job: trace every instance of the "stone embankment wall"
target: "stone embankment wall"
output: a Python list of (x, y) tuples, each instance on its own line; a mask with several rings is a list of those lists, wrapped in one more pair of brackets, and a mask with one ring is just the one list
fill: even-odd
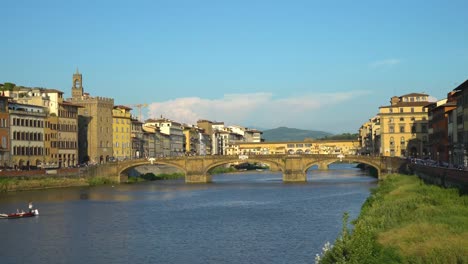
[(114, 181), (119, 181), (117, 174), (117, 168), (111, 164), (102, 164), (104, 165), (86, 167), (80, 168), (63, 168), (59, 169), (39, 170), (26, 170), (16, 171), (14, 170), (0, 171), (0, 178), (32, 179), (49, 178), (88, 178), (99, 177), (108, 178)]
[(417, 164), (411, 164), (410, 167), (415, 174), (426, 182), (447, 188), (458, 188), (462, 194), (468, 194), (468, 171), (452, 169), (440, 167), (436, 167), (428, 166)]
[(9, 178), (19, 178), (23, 179), (30, 178), (57, 177), (79, 177), (81, 173), (80, 170), (83, 170), (80, 168), (62, 168), (64, 169), (48, 170), (21, 170), (17, 171), (13, 170), (0, 171), (0, 177)]

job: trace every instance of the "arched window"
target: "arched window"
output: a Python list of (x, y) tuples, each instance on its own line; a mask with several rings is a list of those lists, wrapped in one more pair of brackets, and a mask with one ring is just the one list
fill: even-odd
[(390, 147), (394, 147), (395, 143), (394, 145), (395, 141), (394, 143), (394, 138), (392, 137), (390, 137)]

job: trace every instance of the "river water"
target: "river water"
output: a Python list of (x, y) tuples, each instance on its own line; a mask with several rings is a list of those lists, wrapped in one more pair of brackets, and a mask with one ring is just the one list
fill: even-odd
[(314, 263), (315, 254), (320, 252), (325, 241), (333, 242), (339, 234), (342, 224), (341, 220), (344, 212), (349, 212), (352, 219), (356, 217), (371, 188), (376, 186), (376, 179), (367, 176), (350, 164), (332, 164), (329, 171), (309, 170), (307, 183), (297, 184), (284, 184), (280, 173), (264, 172), (214, 175), (211, 184), (185, 184), (183, 180), (147, 182), (141, 184), (55, 189), (0, 194), (0, 213), (6, 213), (27, 208), (28, 201), (32, 201), (41, 214), (36, 217), (20, 219), (0, 219), (0, 263), (184, 263), (269, 263)]

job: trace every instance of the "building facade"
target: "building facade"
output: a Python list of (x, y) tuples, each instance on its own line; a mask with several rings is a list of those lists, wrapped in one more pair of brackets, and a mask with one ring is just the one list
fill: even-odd
[(72, 97), (68, 100), (72, 103), (80, 106), (78, 111), (79, 141), (79, 162), (102, 163), (107, 162), (113, 155), (113, 113), (114, 101), (112, 98), (98, 97), (93, 97), (84, 92), (82, 76), (78, 71), (73, 76)]
[(124, 106), (119, 105), (114, 107), (113, 112), (113, 154), (114, 158), (119, 160), (128, 159), (132, 157), (132, 129), (131, 108)]
[(33, 105), (29, 105), (12, 102), (8, 103), (10, 119), (10, 125), (11, 147), (10, 151), (11, 155), (11, 160), (9, 167), (24, 169), (38, 168), (45, 163), (44, 138), (44, 130), (46, 119), (48, 115), (47, 108)]
[(257, 143), (253, 142), (238, 143), (230, 146), (227, 155), (272, 155), (279, 154), (281, 155), (288, 154), (292, 155), (297, 154), (312, 154), (335, 155), (343, 154), (346, 155), (356, 155), (360, 149), (359, 141), (355, 140), (316, 140), (312, 141), (282, 142), (261, 142)]
[[(154, 129), (158, 128), (161, 133), (170, 136), (170, 152), (169, 156), (182, 156), (185, 154), (184, 145), (184, 140), (185, 142), (184, 136), (183, 127), (180, 123), (164, 118), (157, 119), (149, 119), (144, 122), (143, 127), (154, 127)], [(164, 152), (163, 155), (167, 155)]]
[(407, 156), (418, 157), (427, 157), (429, 152), (426, 146), (428, 139), (428, 115), (425, 106), (429, 104), (428, 95), (421, 93), (411, 93), (399, 97), (395, 96), (391, 98), (390, 105), (386, 106), (380, 106), (379, 111), (381, 136), (380, 155), (395, 157), (403, 157)]
[(78, 113), (80, 106), (66, 101), (61, 100), (58, 106), (58, 139), (57, 137), (58, 144), (58, 159), (59, 167), (73, 167), (79, 164), (78, 153)]

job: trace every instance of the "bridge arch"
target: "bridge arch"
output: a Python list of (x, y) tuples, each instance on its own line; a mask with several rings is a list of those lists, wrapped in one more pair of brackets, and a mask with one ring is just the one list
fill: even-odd
[(179, 169), (184, 172), (185, 175), (187, 173), (185, 166), (176, 162), (169, 160), (160, 159), (152, 161), (144, 159), (138, 159), (140, 160), (135, 160), (128, 162), (121, 162), (121, 163), (118, 170), (118, 175), (120, 176), (123, 174), (127, 174), (127, 173), (130, 169), (145, 165), (158, 165), (158, 164), (171, 166)]
[(323, 168), (324, 166), (328, 167), (329, 165), (338, 161), (362, 163), (370, 166), (375, 168), (377, 171), (377, 176), (380, 177), (381, 173), (381, 165), (378, 163), (372, 160), (364, 158), (354, 157), (341, 157), (343, 158), (335, 157), (326, 158), (326, 159), (306, 161), (304, 168), (304, 173), (306, 173), (308, 169), (316, 165), (320, 167), (318, 168)]
[(283, 171), (283, 166), (276, 161), (271, 160), (267, 159), (261, 159), (249, 158), (244, 160), (240, 160), (240, 159), (236, 157), (236, 158), (222, 160), (215, 162), (211, 164), (206, 167), (204, 173), (208, 173), (210, 170), (214, 168), (225, 164), (241, 162), (239, 163), (251, 163), (255, 162), (260, 163), (264, 163), (270, 165), (270, 168), (274, 170)]

